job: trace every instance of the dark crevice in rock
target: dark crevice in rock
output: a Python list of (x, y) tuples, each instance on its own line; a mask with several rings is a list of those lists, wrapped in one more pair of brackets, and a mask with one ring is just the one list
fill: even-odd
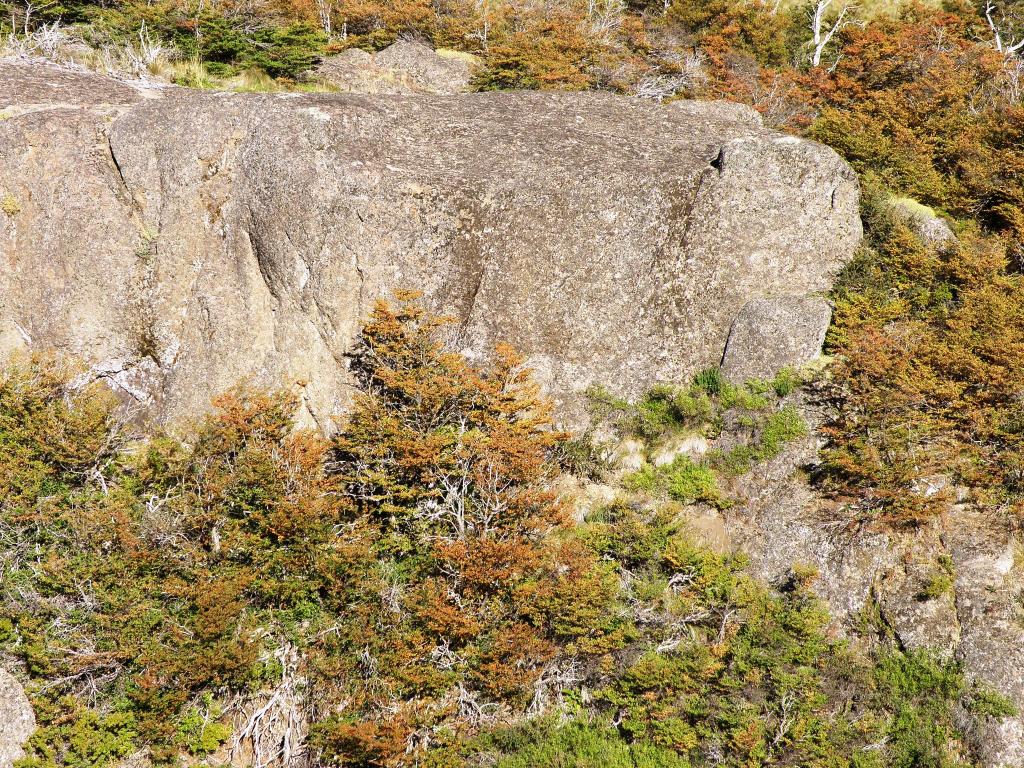
[(110, 134), (105, 135), (107, 151), (123, 190), (128, 203), (132, 205), (133, 196), (127, 182), (124, 172), (115, 152)]
[(715, 158), (712, 159), (709, 163), (710, 166), (715, 169), (721, 174), (724, 172), (725, 154), (725, 149), (723, 146), (719, 151)]

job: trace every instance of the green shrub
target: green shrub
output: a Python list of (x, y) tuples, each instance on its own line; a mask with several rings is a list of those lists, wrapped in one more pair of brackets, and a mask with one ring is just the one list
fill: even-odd
[(694, 377), (693, 384), (695, 388), (709, 395), (713, 396), (721, 394), (726, 383), (720, 369), (716, 366), (704, 370), (700, 372)]
[(879, 700), (885, 703), (893, 715), (888, 730), (891, 741), (888, 750), (888, 764), (896, 768), (917, 768), (921, 766), (939, 768), (949, 765), (950, 752), (956, 736), (953, 707), (966, 693), (964, 676), (953, 663), (940, 660), (927, 652), (915, 651), (907, 653), (888, 652), (881, 654), (873, 674)]
[(223, 710), (213, 699), (212, 694), (206, 692), (201, 696), (199, 701), (191, 706), (180, 718), (177, 728), (177, 742), (191, 754), (203, 757), (214, 752), (231, 736), (232, 730), (230, 726), (219, 721), (223, 714)]
[[(202, 61), (206, 74), (223, 77), (254, 69), (260, 70), (275, 78), (294, 78), (314, 65), (325, 51), (326, 39), (322, 30), (309, 24), (299, 23), (282, 26), (261, 26), (255, 30), (247, 28), (244, 18), (223, 16), (209, 9), (201, 15), (197, 22), (176, 29), (175, 43), (186, 59)], [(194, 34), (196, 23), (199, 29), (199, 35)]]
[(512, 748), (510, 753), (498, 760), (496, 768), (537, 768), (542, 765), (548, 768), (689, 768), (689, 762), (675, 751), (647, 743), (628, 743), (615, 729), (579, 722), (574, 722), (563, 726), (552, 726), (540, 732), (530, 731), (527, 738), (518, 739), (520, 743)]
[(69, 701), (67, 705), (72, 711), (58, 716), (45, 706), (35, 708), (40, 719), (39, 728), (30, 739), (26, 749), (26, 756), (14, 764), (20, 768), (106, 768), (133, 753), (136, 749), (137, 723), (130, 713), (99, 714), (91, 710), (79, 708), (76, 702)]
[(747, 473), (757, 464), (771, 460), (779, 456), (785, 445), (807, 435), (808, 427), (796, 408), (788, 406), (772, 413), (760, 420), (754, 419), (749, 420), (747, 425), (752, 433), (751, 441), (734, 447), (728, 451), (711, 453), (708, 460), (712, 466), (728, 476), (735, 476)]
[(975, 715), (996, 719), (1015, 716), (1019, 713), (1018, 707), (1006, 696), (977, 684), (969, 694), (966, 707)]
[(689, 503), (697, 501), (704, 501), (710, 503), (716, 503), (719, 499), (719, 492), (717, 486), (717, 480), (713, 471), (707, 467), (696, 463), (688, 457), (684, 455), (677, 457), (666, 470), (667, 489), (670, 497), (678, 502)]
[(806, 436), (808, 432), (808, 427), (796, 408), (788, 406), (768, 416), (761, 427), (760, 440), (760, 447), (758, 453), (758, 461), (770, 460), (778, 456), (782, 449), (786, 444)]
[(931, 572), (918, 595), (919, 600), (933, 600), (953, 591), (955, 580), (955, 571), (952, 559), (948, 554), (938, 556), (937, 563), (938, 567)]
[(631, 490), (641, 492), (663, 494), (676, 501), (683, 503), (703, 502), (718, 505), (723, 503), (714, 471), (705, 465), (695, 462), (685, 454), (675, 458), (671, 464), (659, 467), (648, 464), (638, 471), (624, 478), (624, 485)]
[(802, 382), (800, 374), (792, 368), (786, 367), (781, 370), (769, 384), (770, 388), (774, 391), (777, 396), (782, 398), (786, 397), (796, 390)]

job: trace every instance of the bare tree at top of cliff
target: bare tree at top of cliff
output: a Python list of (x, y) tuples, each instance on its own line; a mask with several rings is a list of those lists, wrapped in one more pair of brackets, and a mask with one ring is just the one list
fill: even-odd
[(328, 40), (332, 38), (332, 27), (331, 8), (328, 0), (316, 0), (315, 4), (320, 22), (323, 30)]
[(476, 0), (475, 5), (475, 12), (478, 19), (478, 26), (472, 31), (467, 34), (467, 38), (473, 39), (477, 39), (480, 43), (484, 51), (488, 51), (492, 24), (492, 18), (497, 10), (495, 0)]
[(1024, 12), (1017, 10), (1008, 10), (1006, 3), (998, 4), (992, 0), (986, 0), (984, 10), (986, 20), (993, 36), (994, 45), (997, 51), (1004, 54), (1008, 58), (1024, 51), (1024, 19)]
[(812, 16), (811, 25), (813, 51), (812, 56), (812, 66), (820, 66), (823, 53), (836, 34), (853, 21), (852, 16), (855, 6), (849, 3), (843, 3), (835, 20), (829, 25), (826, 19), (829, 10), (833, 4), (834, 0), (817, 0)]

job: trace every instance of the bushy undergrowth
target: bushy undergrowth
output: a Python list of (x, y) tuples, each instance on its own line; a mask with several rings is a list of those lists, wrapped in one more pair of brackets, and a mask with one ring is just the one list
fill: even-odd
[(883, 645), (871, 658), (855, 652), (832, 636), (827, 615), (811, 591), (815, 572), (798, 565), (780, 592), (773, 592), (744, 574), (744, 559), (696, 548), (682, 525), (669, 514), (643, 513), (622, 503), (598, 513), (582, 525), (581, 536), (622, 574), (626, 601), (633, 609), (634, 622), (627, 643), (601, 661), (603, 674), (588, 706), (574, 699), (570, 725), (559, 727), (545, 720), (491, 734), (483, 743), (499, 756), (497, 765), (510, 768), (528, 765), (594, 766), (772, 765), (839, 766), (942, 766), (972, 762), (957, 727), (961, 710), (996, 718), (1014, 711), (1003, 698), (968, 684), (955, 665), (922, 652), (908, 654)]
[[(133, 435), (104, 387), (78, 387), (70, 373), (38, 360), (10, 368), (0, 377), (0, 532), (4, 542), (0, 613), (0, 648), (22, 668), (40, 725), (19, 768), (101, 768), (145, 748), (158, 764), (188, 758), (218, 762), (238, 739), (256, 739), (265, 756), (282, 747), (250, 715), (270, 706), (279, 722), (310, 722), (308, 745), (322, 765), (357, 766), (566, 765), (888, 765), (890, 756), (930, 754), (941, 764), (961, 748), (950, 714), (960, 704), (992, 717), (1009, 711), (999, 697), (966, 688), (957, 670), (921, 656), (858, 657), (830, 635), (827, 615), (808, 589), (814, 575), (799, 567), (780, 593), (746, 576), (744, 559), (697, 548), (670, 508), (611, 504), (574, 527), (553, 488), (562, 434), (551, 428), (548, 405), (511, 349), (500, 348), (492, 365), (479, 370), (438, 342), (446, 320), (428, 315), (409, 293), (395, 304), (380, 303), (364, 330), (355, 368), (361, 389), (349, 418), (333, 441), (293, 429), (291, 396), (238, 390), (218, 399), (215, 411), (180, 435)], [(740, 395), (708, 374), (686, 395), (711, 402), (763, 404), (748, 388)], [(681, 464), (669, 491), (692, 497), (702, 481), (685, 489)]]
[(181, 440), (168, 435), (134, 441), (115, 417), (110, 398), (100, 386), (75, 391), (66, 378), (39, 364), (11, 369), (0, 380), (0, 520), (4, 536), (3, 647), (26, 666), (41, 727), (25, 765), (102, 765), (144, 744), (158, 761), (182, 751), (209, 754), (228, 736), (214, 713), (260, 690), (285, 690), (287, 706), (314, 717), (313, 742), (328, 760), (347, 765), (393, 764), (421, 728), (440, 746), (487, 718), (524, 711), (538, 694), (537, 680), (567, 653), (602, 649), (614, 580), (576, 540), (559, 536), (568, 518), (548, 484), (554, 474), (550, 451), (564, 436), (548, 428), (548, 408), (510, 350), (500, 350), (494, 368), (477, 370), (434, 340), (440, 322), (407, 298), (396, 310), (382, 303), (365, 329), (360, 371), (364, 391), (334, 442), (293, 430), (291, 396), (238, 391), (217, 400), (217, 410)]
[[(748, 473), (757, 464), (776, 458), (787, 444), (806, 435), (808, 428), (797, 408), (782, 401), (804, 382), (802, 376), (792, 369), (782, 370), (773, 381), (751, 381), (741, 385), (726, 381), (717, 367), (700, 372), (689, 386), (657, 385), (635, 404), (614, 396), (602, 389), (591, 390), (590, 395), (594, 420), (604, 429), (610, 428), (619, 438), (636, 438), (644, 443), (648, 459), (639, 470), (625, 477), (622, 482), (627, 489), (668, 498), (683, 504), (701, 502), (720, 507), (728, 506), (731, 501), (720, 492), (719, 480)], [(681, 453), (661, 461), (652, 460), (655, 454), (688, 437), (712, 440), (721, 436), (726, 430), (735, 443), (727, 449), (715, 449), (698, 456)], [(589, 452), (597, 457), (602, 455), (601, 447), (590, 445)]]
[(863, 205), (868, 241), (841, 278), (836, 294), (836, 315), (828, 341), (839, 358), (828, 393), (836, 406), (835, 418), (826, 430), (832, 444), (825, 454), (822, 479), (826, 487), (849, 498), (868, 515), (895, 522), (913, 523), (946, 511), (954, 499), (950, 492), (926, 493), (922, 479), (939, 475), (970, 490), (977, 501), (1017, 513), (1022, 497), (1021, 431), (1018, 421), (1022, 384), (1019, 356), (1024, 349), (1024, 283), (1009, 250), (1009, 237), (985, 236), (968, 223), (958, 239), (928, 245), (917, 232), (916, 226), (876, 189), (868, 188)]

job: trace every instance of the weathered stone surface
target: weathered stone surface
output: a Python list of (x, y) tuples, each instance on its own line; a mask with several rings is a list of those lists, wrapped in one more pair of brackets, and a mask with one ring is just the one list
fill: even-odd
[(0, 94), (0, 114), (8, 119), (22, 110), (40, 106), (50, 110), (63, 106), (79, 106), (85, 97), (91, 105), (134, 103), (143, 97), (143, 93), (129, 85), (122, 82), (77, 68), (55, 66), (42, 62), (13, 59), (0, 62), (0, 85), (4, 86)]
[[(783, 584), (794, 562), (814, 565), (821, 574), (814, 586), (827, 603), (839, 632), (860, 627), (865, 619), (877, 621), (906, 649), (926, 648), (960, 662), (968, 678), (1009, 697), (1018, 708), (1024, 708), (1024, 616), (1019, 597), (1024, 593), (1024, 573), (1015, 539), (998, 511), (957, 504), (951, 517), (952, 526), (939, 519), (912, 532), (888, 529), (857, 518), (857, 511), (819, 497), (799, 470), (816, 464), (821, 438), (814, 434), (822, 416), (820, 408), (795, 395), (796, 403), (812, 428), (810, 435), (789, 445), (779, 457), (758, 466), (727, 490), (741, 502), (722, 513), (734, 546), (749, 555), (753, 574), (771, 584)], [(997, 720), (964, 712), (963, 716), (972, 747), (982, 766), (997, 768), (1020, 765), (1024, 759), (1024, 717), (1015, 716)], [(953, 587), (931, 598), (922, 593), (932, 576), (939, 572), (941, 557), (952, 561)]]
[[(959, 505), (956, 509), (956, 523), (943, 537), (955, 564), (955, 590), (956, 612), (961, 639), (955, 653), (972, 677), (1008, 696), (1024, 713), (1024, 608), (1020, 599), (1024, 591), (1024, 564), (1021, 560), (1017, 541), (997, 513)], [(977, 743), (986, 766), (1016, 766), (1024, 764), (1024, 714), (1001, 721), (984, 720), (978, 724)]]
[(819, 357), (831, 317), (831, 308), (824, 299), (804, 296), (779, 296), (752, 300), (741, 309), (731, 327), (722, 363), (722, 370), (728, 379), (739, 382), (755, 379), (770, 379), (787, 366), (798, 367)]
[(291, 386), (302, 392), (306, 420), (326, 428), (348, 398), (347, 354), (374, 300), (401, 286), (420, 287), (435, 307), (454, 313), (461, 321), (461, 345), (470, 355), (484, 355), (501, 339), (522, 349), (570, 417), (589, 384), (604, 383), (623, 395), (635, 395), (657, 380), (679, 380), (718, 361), (738, 310), (760, 295), (812, 295), (826, 290), (861, 238), (855, 175), (830, 149), (763, 129), (755, 112), (735, 105), (682, 103), (662, 106), (608, 95), (505, 93), (395, 99), (350, 95), (262, 95), (138, 89), (36, 64), (0, 63), (0, 109), (19, 110), (0, 123), (0, 193), (17, 201), (18, 213), (0, 215), (0, 322), (13, 345), (69, 351), (157, 418), (170, 420), (205, 409), (212, 395), (246, 377), (256, 385)]
[(474, 73), (474, 57), (452, 51), (436, 51), (423, 43), (411, 40), (402, 40), (375, 54), (375, 63), (379, 66), (399, 72), (407, 73), (416, 87), (426, 92), (438, 94), (454, 94), (469, 91), (470, 81)]
[(384, 95), (407, 95), (417, 92), (409, 74), (386, 69), (376, 65), (374, 55), (360, 49), (348, 49), (339, 54), (325, 58), (307, 75), (313, 80), (328, 84), (342, 92)]
[(371, 94), (439, 94), (451, 95), (468, 91), (474, 69), (473, 56), (454, 52), (436, 51), (421, 42), (402, 40), (375, 54), (356, 49), (349, 49), (337, 55), (326, 58), (311, 72), (313, 78), (334, 86), (344, 92)]
[(23, 746), (35, 730), (36, 725), (33, 710), (25, 693), (17, 679), (4, 669), (0, 667), (0, 768), (11, 768), (14, 762), (24, 756)]

